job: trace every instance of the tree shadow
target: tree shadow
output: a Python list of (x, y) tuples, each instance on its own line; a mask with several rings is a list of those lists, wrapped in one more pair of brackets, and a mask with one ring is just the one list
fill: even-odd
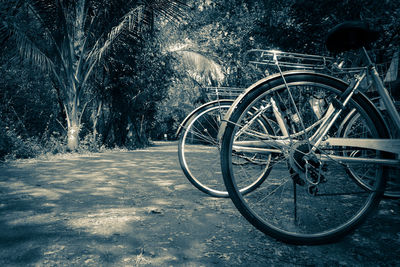
[[(119, 263), (132, 264), (161, 263), (182, 258), (184, 246), (188, 251), (196, 241), (190, 238), (190, 231), (200, 225), (203, 230), (207, 227), (207, 221), (186, 221), (182, 225), (182, 215), (185, 205), (192, 206), (191, 200), (183, 198), (189, 196), (181, 192), (193, 192), (191, 185), (182, 177), (176, 161), (176, 151), (165, 152), (141, 150), (130, 152), (106, 153), (87, 157), (75, 155), (67, 159), (19, 163), (14, 166), (2, 167), (4, 171), (0, 176), (0, 188), (1, 194), (0, 211), (1, 221), (0, 246), (3, 250), (1, 264), (55, 264), (66, 261), (80, 265), (96, 265), (103, 263), (115, 264)], [(177, 242), (177, 249), (170, 246)]]

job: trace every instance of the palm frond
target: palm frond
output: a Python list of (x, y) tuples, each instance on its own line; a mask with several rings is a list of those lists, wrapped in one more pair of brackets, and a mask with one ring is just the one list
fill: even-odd
[(183, 11), (183, 9), (187, 7), (187, 6), (184, 1), (176, 0), (148, 0), (144, 1), (146, 6), (150, 8), (155, 12), (157, 13), (173, 19), (178, 19), (178, 20), (182, 17)]
[(145, 0), (139, 5), (133, 8), (123, 16), (119, 24), (113, 27), (107, 35), (107, 38), (103, 41), (100, 47), (101, 37), (96, 43), (92, 50), (89, 54), (88, 59), (92, 60), (94, 59), (99, 60), (106, 54), (110, 47), (121, 34), (122, 32), (126, 30), (132, 33), (133, 35), (138, 37), (143, 28), (142, 26), (150, 23), (151, 19), (150, 17), (154, 15), (153, 12), (172, 18), (177, 19), (182, 13), (182, 9), (185, 5), (184, 3), (178, 0)]
[(20, 10), (23, 0), (18, 0), (16, 1), (0, 2), (0, 46), (3, 46), (13, 34), (13, 33), (10, 21), (15, 17), (16, 17)]
[[(65, 15), (62, 11), (60, 5), (56, 5), (54, 1), (37, 0), (33, 0), (28, 3), (28, 7), (30, 12), (36, 20), (41, 26), (41, 30), (45, 32), (45, 36), (51, 41), (49, 43), (55, 48), (57, 52), (55, 54), (62, 63), (63, 60), (62, 55), (62, 48), (61, 48), (63, 40), (69, 35), (66, 33), (67, 25)], [(64, 66), (65, 68), (65, 63), (63, 62)]]
[(123, 16), (120, 23), (112, 28), (110, 32), (108, 33), (106, 38), (102, 45), (99, 43), (102, 43), (104, 35), (98, 39), (93, 47), (89, 53), (87, 59), (88, 62), (92, 63), (100, 61), (102, 57), (106, 54), (111, 46), (120, 35), (123, 31), (127, 29), (132, 32), (139, 27), (141, 19), (142, 19), (144, 6), (140, 5), (133, 9)]
[(5, 23), (1, 22), (0, 23), (0, 47), (6, 42), (7, 42), (10, 37), (11, 37), (12, 33), (9, 29)]
[(26, 2), (31, 6), (35, 8), (34, 9), (39, 15), (46, 23), (47, 24), (49, 24), (53, 21), (49, 21), (56, 18), (54, 17), (59, 14), (58, 12), (60, 7), (59, 2), (60, 1), (42, 0), (31, 0)]
[(43, 0), (32, 0), (28, 1), (27, 0), (29, 9), (33, 16), (49, 34), (57, 45), (60, 45), (60, 43), (67, 32), (68, 27), (67, 22), (67, 17), (65, 7), (61, 4), (65, 1)]
[(37, 44), (33, 41), (22, 31), (19, 31), (16, 27), (13, 33), (13, 38), (16, 42), (19, 53), (22, 59), (26, 59), (32, 62), (33, 65), (45, 71), (54, 71), (55, 67), (54, 63), (45, 53), (45, 52), (40, 49)]
[(209, 83), (215, 81), (219, 83), (223, 83), (225, 77), (222, 66), (213, 60), (197, 52), (192, 51), (188, 50), (179, 50), (174, 52), (178, 55), (178, 58), (190, 75), (197, 80), (202, 82)]

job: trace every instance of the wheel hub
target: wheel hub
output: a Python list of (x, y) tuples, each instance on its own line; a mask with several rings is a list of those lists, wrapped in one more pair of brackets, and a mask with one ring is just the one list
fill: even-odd
[(303, 173), (305, 172), (306, 158), (310, 151), (308, 143), (302, 142), (297, 142), (290, 148), (289, 159), (290, 166), (292, 169), (298, 173)]
[(293, 175), (292, 174), (292, 179), (298, 184), (304, 186), (307, 182), (310, 184), (315, 185), (325, 180), (321, 173), (321, 164), (313, 152), (310, 152), (310, 146), (308, 142), (304, 141), (305, 142), (299, 142), (293, 145), (290, 150), (289, 160), (290, 166), (290, 171)]

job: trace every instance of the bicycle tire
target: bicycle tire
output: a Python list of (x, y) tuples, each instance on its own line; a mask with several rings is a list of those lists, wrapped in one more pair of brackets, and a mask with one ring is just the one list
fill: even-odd
[[(217, 134), (219, 129), (219, 125), (226, 111), (228, 111), (234, 100), (226, 100), (218, 100), (207, 103), (190, 114), (185, 120), (181, 128), (178, 132), (180, 135), (178, 149), (178, 155), (181, 168), (184, 174), (191, 184), (201, 191), (213, 197), (230, 197), (225, 188), (222, 177), (219, 160), (219, 154), (220, 146), (217, 138)], [(265, 179), (268, 174), (268, 168), (263, 165), (261, 173), (249, 181), (242, 184), (240, 192), (246, 194), (256, 189)]]
[[(285, 73), (285, 81), (278, 75), (273, 75), (254, 84), (237, 100), (227, 116), (227, 121), (222, 124), (220, 133), (222, 137), (221, 150), (221, 165), (224, 181), (230, 197), (238, 210), (251, 224), (264, 233), (286, 243), (311, 245), (333, 242), (349, 233), (361, 224), (377, 206), (383, 194), (385, 179), (385, 168), (380, 166), (370, 169), (376, 173), (372, 182), (374, 190), (364, 190), (352, 178), (347, 176), (345, 167), (327, 157), (329, 163), (318, 164), (319, 174), (314, 176), (318, 177), (318, 191), (310, 192), (311, 186), (302, 185), (303, 181), (295, 170), (300, 169), (305, 172), (305, 162), (300, 166), (299, 155), (306, 154), (310, 147), (302, 145), (299, 133), (311, 135), (313, 130), (313, 120), (317, 121), (318, 115), (312, 106), (307, 104), (310, 100), (310, 93), (315, 102), (321, 101), (317, 106), (325, 112), (322, 108), (322, 101), (330, 101), (346, 89), (348, 85), (340, 80), (329, 76), (305, 71), (301, 72), (294, 71)], [(284, 106), (288, 125), (302, 129), (312, 129), (290, 133), (297, 142), (290, 147), (284, 148), (271, 159), (271, 166), (272, 170), (263, 185), (251, 194), (245, 196), (240, 193), (236, 184), (236, 180), (244, 171), (240, 172), (232, 163), (232, 154), (234, 141), (236, 148), (240, 142), (236, 134), (241, 127), (252, 127), (246, 124), (247, 109), (258, 107), (262, 99), (264, 102), (273, 101), (268, 98), (274, 96), (284, 103), (289, 97), (285, 82), (289, 87), (298, 107), (306, 115), (300, 120), (296, 114), (289, 114), (294, 109), (289, 105)], [(360, 113), (373, 137), (387, 138), (388, 134), (382, 118), (368, 99), (360, 93), (353, 96), (348, 106), (354, 107)], [(380, 151), (370, 151), (372, 157), (381, 156)], [(268, 137), (264, 136), (257, 141), (266, 143)], [(265, 112), (266, 117), (272, 117), (273, 111)], [(332, 148), (326, 147), (327, 152), (336, 153)], [(275, 144), (273, 139), (277, 136), (271, 138), (270, 144)], [(303, 127), (298, 126), (303, 120)], [(257, 135), (251, 133), (255, 140)], [(322, 111), (318, 116), (324, 116)], [(352, 166), (354, 172), (357, 166)], [(304, 187), (304, 192), (298, 189)], [(322, 172), (324, 168), (328, 169)]]

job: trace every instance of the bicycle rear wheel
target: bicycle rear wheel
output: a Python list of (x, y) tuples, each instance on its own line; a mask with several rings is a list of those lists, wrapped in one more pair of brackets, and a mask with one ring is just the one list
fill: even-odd
[[(284, 242), (299, 244), (317, 244), (331, 242), (345, 235), (358, 226), (378, 204), (383, 192), (385, 167), (375, 164), (343, 163), (337, 159), (355, 148), (335, 147), (326, 144), (320, 145), (313, 153), (313, 147), (307, 140), (315, 133), (322, 121), (332, 109), (331, 103), (346, 89), (347, 85), (339, 80), (323, 75), (291, 72), (285, 75), (289, 90), (280, 76), (275, 76), (256, 83), (240, 100), (238, 105), (232, 108), (228, 120), (222, 127), (221, 165), (225, 184), (232, 200), (243, 216), (259, 230)], [(373, 138), (386, 138), (387, 134), (382, 120), (371, 103), (360, 94), (356, 94), (348, 104), (327, 135), (336, 136), (344, 117), (353, 109), (359, 115), (357, 124), (362, 124), (364, 131), (351, 133), (354, 137)], [(256, 151), (270, 158), (271, 171), (262, 185), (255, 191), (245, 196), (238, 190), (237, 181), (245, 179), (246, 173), (245, 166), (235, 166), (235, 151)], [(282, 130), (273, 135), (261, 133), (252, 124), (251, 109), (263, 110), (263, 116), (275, 122)], [(364, 157), (373, 159), (382, 157), (382, 152), (366, 148), (363, 152)], [(358, 176), (369, 187), (364, 187), (349, 174), (349, 169)]]
[[(183, 131), (180, 136), (178, 151), (179, 159), (182, 170), (187, 178), (196, 188), (205, 193), (215, 197), (229, 197), (223, 182), (220, 164), (220, 145), (217, 139), (217, 136), (220, 124), (234, 100), (218, 100), (206, 104), (190, 115), (182, 127)], [(241, 159), (234, 164), (244, 164), (253, 165), (252, 170), (252, 176), (238, 184), (241, 193), (245, 194), (254, 190), (263, 182), (268, 174), (268, 160), (254, 164), (248, 163), (257, 160), (256, 158), (246, 158), (246, 155), (242, 155)], [(264, 122), (258, 125), (262, 127), (262, 131), (266, 132), (270, 127)]]

